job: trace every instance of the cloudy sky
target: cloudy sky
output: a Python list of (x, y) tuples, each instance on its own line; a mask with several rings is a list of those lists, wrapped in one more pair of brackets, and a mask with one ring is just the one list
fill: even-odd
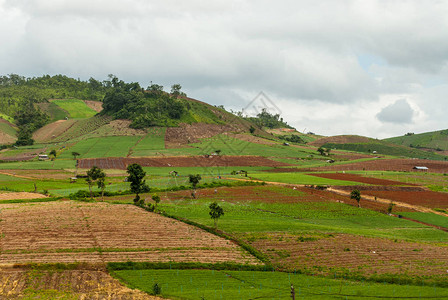
[(189, 96), (234, 110), (243, 110), (262, 91), (270, 100), (264, 102), (270, 111), (280, 113), (285, 120), (300, 131), (311, 131), (322, 135), (356, 134), (379, 138), (448, 128), (448, 1), (340, 0), (317, 1), (279, 0), (216, 0), (210, 1), (188, 0), (181, 1), (167, 0), (0, 0), (0, 75), (15, 73), (29, 77), (47, 74), (61, 74), (86, 80), (91, 77), (103, 80), (111, 73), (126, 81), (137, 81), (146, 87), (152, 82), (164, 85), (166, 91), (174, 83), (180, 83)]

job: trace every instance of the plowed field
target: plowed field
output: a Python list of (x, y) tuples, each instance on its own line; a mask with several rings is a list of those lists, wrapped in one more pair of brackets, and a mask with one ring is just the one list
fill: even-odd
[(290, 270), (307, 268), (316, 274), (328, 272), (332, 268), (346, 269), (364, 274), (383, 273), (415, 275), (419, 276), (430, 275), (446, 275), (448, 264), (448, 247), (401, 241), (396, 242), (388, 239), (354, 236), (346, 234), (324, 237), (289, 235), (285, 234), (271, 234), (256, 241), (252, 245), (271, 256), (274, 264), (278, 264), (284, 268)]
[[(48, 271), (39, 271), (22, 268), (2, 268), (0, 271), (0, 299), (42, 299), (41, 297), (45, 297), (45, 299), (120, 299), (138, 300), (149, 299), (162, 299), (147, 294), (137, 290), (133, 290), (122, 285), (115, 279), (110, 276), (105, 270), (85, 269), (80, 270)], [(39, 297), (35, 297), (37, 293)], [(47, 298), (42, 295), (47, 295)]]
[(81, 203), (69, 201), (32, 204), (5, 204), (1, 206), (2, 217), (1, 226), (1, 246), (0, 263), (11, 263), (86, 262), (137, 261), (222, 262), (257, 263), (256, 259), (231, 242), (181, 222), (148, 212), (131, 205), (114, 205), (103, 203)]
[(269, 167), (286, 166), (287, 164), (270, 160), (266, 158), (258, 156), (211, 156), (207, 157), (203, 156), (196, 156), (192, 157), (169, 157), (125, 158), (106, 158), (84, 159), (80, 159), (79, 162), (78, 167), (83, 168), (91, 168), (93, 165), (103, 169), (126, 169), (129, 164), (137, 163), (144, 167), (201, 167), (224, 166), (264, 166)]

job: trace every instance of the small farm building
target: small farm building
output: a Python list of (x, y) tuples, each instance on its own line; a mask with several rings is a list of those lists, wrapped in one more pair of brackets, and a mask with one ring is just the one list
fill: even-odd
[(412, 168), (416, 170), (427, 171), (428, 169), (428, 167), (424, 166), (415, 166)]

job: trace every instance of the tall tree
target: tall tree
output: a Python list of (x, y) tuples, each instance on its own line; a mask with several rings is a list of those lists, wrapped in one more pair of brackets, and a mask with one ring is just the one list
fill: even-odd
[(354, 190), (353, 189), (350, 195), (350, 198), (356, 200), (358, 205), (358, 209), (360, 206), (361, 194), (359, 190), (357, 189)]
[(80, 153), (74, 151), (70, 154), (74, 157), (74, 160), (76, 160), (76, 157), (81, 155), (80, 154)]
[(141, 165), (135, 163), (130, 165), (127, 168), (127, 172), (129, 175), (127, 178), (130, 183), (131, 191), (137, 195), (134, 199), (134, 203), (138, 204), (139, 202), (140, 204), (140, 198), (139, 194), (146, 191), (149, 191), (149, 189), (144, 178), (146, 175), (146, 173), (141, 166)]
[(216, 230), (217, 227), (217, 221), (223, 214), (224, 216), (224, 212), (223, 208), (218, 205), (217, 202), (214, 202), (209, 205), (210, 210), (209, 214), (214, 221), (214, 226)]
[(198, 185), (200, 180), (202, 179), (200, 174), (192, 175), (194, 174), (189, 174), (189, 181), (193, 188), (192, 194), (193, 198), (196, 198), (196, 186)]
[(104, 174), (103, 170), (96, 166), (93, 166), (92, 168), (87, 171), (87, 175), (86, 182), (88, 182), (91, 199), (93, 199), (92, 185), (99, 179), (103, 177), (105, 177), (105, 172)]

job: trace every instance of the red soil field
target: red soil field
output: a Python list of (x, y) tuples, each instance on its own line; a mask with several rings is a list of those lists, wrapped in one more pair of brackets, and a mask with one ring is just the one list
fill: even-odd
[(326, 166), (315, 168), (306, 168), (295, 170), (299, 172), (302, 171), (331, 171), (364, 170), (391, 171), (423, 172), (421, 171), (413, 170), (413, 167), (418, 166), (425, 166), (429, 168), (427, 172), (436, 173), (448, 173), (448, 162), (442, 161), (421, 160), (417, 159), (377, 159), (373, 160), (353, 163), (340, 165), (336, 165)]
[(32, 204), (3, 204), (2, 209), (1, 236), (2, 234), (0, 263), (40, 263), (59, 262), (63, 263), (78, 262), (88, 262), (95, 263), (115, 261), (167, 261), (190, 262), (233, 262), (258, 264), (257, 260), (233, 243), (229, 241), (179, 221), (164, 217), (154, 213), (150, 213), (132, 205), (116, 205), (105, 203), (82, 203), (71, 201)]
[(274, 161), (258, 156), (211, 156), (207, 157), (203, 156), (193, 156), (189, 157), (156, 157), (134, 158), (105, 158), (83, 159), (78, 160), (78, 168), (91, 168), (93, 165), (103, 169), (126, 169), (129, 164), (137, 163), (144, 167), (190, 167), (235, 166), (262, 166), (271, 167), (286, 166), (289, 164)]
[(338, 186), (337, 189), (348, 191), (355, 189), (361, 190), (361, 194), (373, 196), (379, 198), (388, 199), (392, 201), (400, 202), (432, 208), (448, 208), (448, 193), (436, 192), (430, 191), (417, 187), (397, 187), (387, 186), (383, 187), (361, 186), (356, 186), (344, 187)]
[(318, 177), (338, 180), (342, 180), (351, 181), (369, 184), (376, 185), (390, 186), (403, 185), (414, 185), (412, 184), (408, 184), (396, 181), (395, 181), (380, 179), (365, 177), (358, 175), (354, 174), (338, 173), (326, 173), (316, 174), (312, 173), (314, 174), (306, 174)]

